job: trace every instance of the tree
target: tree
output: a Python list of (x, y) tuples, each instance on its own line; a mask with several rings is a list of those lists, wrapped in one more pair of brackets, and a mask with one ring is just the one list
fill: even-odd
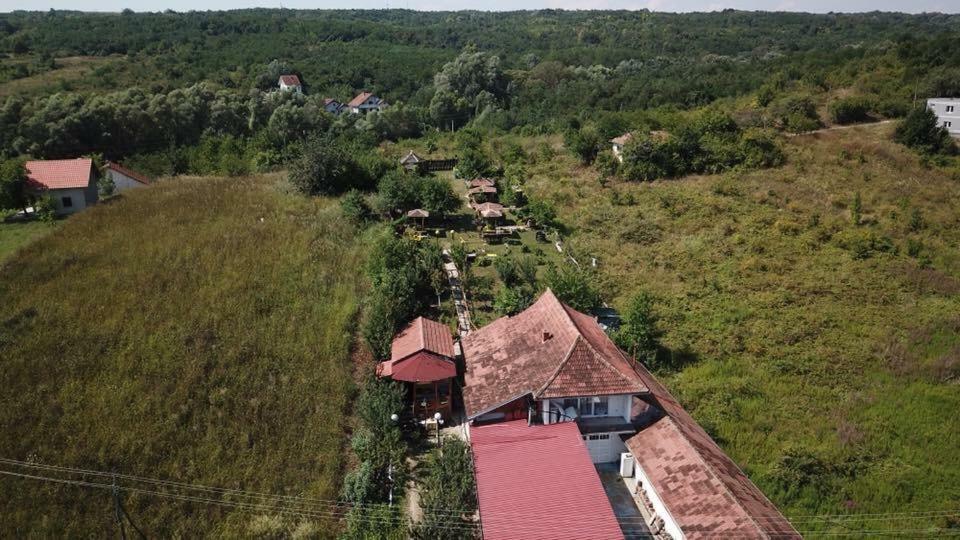
[(545, 283), (561, 301), (579, 311), (589, 312), (600, 306), (602, 302), (599, 292), (595, 289), (592, 283), (593, 276), (588, 272), (569, 265), (565, 265), (559, 268), (554, 266), (549, 268), (545, 277)]
[(0, 163), (0, 209), (12, 210), (13, 209), (23, 209), (28, 205), (26, 190), (27, 173), (25, 167), (25, 159), (8, 159)]
[(441, 217), (458, 209), (462, 204), (459, 198), (448, 181), (439, 178), (431, 177), (422, 177), (417, 180), (415, 184), (416, 196), (418, 207), (427, 210), (433, 215)]
[(477, 507), (475, 481), (471, 456), (468, 444), (457, 438), (449, 437), (444, 439), (442, 448), (434, 449), (424, 463), (426, 474), (423, 480), (421, 495), (421, 507), (423, 511), (423, 517), (414, 531), (414, 538), (426, 540), (456, 540), (477, 538), (479, 532), (464, 521), (472, 516)]
[(343, 192), (352, 187), (364, 187), (367, 183), (365, 176), (351, 156), (338, 145), (324, 139), (314, 138), (307, 142), (300, 157), (291, 165), (289, 175), (290, 182), (302, 193), (309, 195), (335, 195)]
[(116, 186), (111, 174), (103, 174), (99, 179), (97, 183), (98, 189), (98, 193), (101, 198), (106, 198), (112, 196), (116, 191)]
[(597, 130), (591, 127), (584, 127), (578, 130), (567, 130), (564, 136), (564, 144), (579, 160), (584, 165), (589, 165), (595, 160), (603, 142)]
[(372, 215), (372, 211), (365, 198), (362, 192), (356, 189), (350, 189), (341, 199), (340, 203), (342, 212), (345, 217), (355, 223), (362, 224), (371, 219)]
[(653, 311), (653, 299), (647, 292), (642, 292), (633, 297), (623, 319), (620, 327), (614, 335), (615, 342), (638, 361), (651, 368), (656, 368), (656, 361), (660, 334), (656, 328), (657, 318)]
[(938, 120), (934, 112), (926, 107), (922, 106), (913, 109), (897, 126), (894, 135), (895, 141), (924, 154), (944, 154), (953, 153), (956, 148), (946, 128), (938, 125)]
[(435, 92), (430, 104), (430, 112), (438, 126), (444, 126), (453, 123), (461, 125), (471, 117), (479, 113), (479, 107), (499, 103), (506, 95), (507, 81), (501, 69), (499, 57), (468, 47), (452, 61), (444, 65), (434, 78)]

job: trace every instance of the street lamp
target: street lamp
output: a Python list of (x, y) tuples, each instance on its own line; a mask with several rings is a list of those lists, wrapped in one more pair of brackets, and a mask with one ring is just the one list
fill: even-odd
[[(393, 465), (391, 460), (388, 465), (388, 469), (387, 474), (389, 485), (389, 506), (392, 507), (393, 497), (393, 487), (394, 481), (392, 473), (393, 473)], [(399, 415), (396, 413), (392, 413), (390, 416), (390, 420), (396, 424), (399, 420)]]
[(444, 421), (440, 412), (436, 412), (434, 415), (434, 419), (437, 425), (436, 429), (437, 431), (437, 446), (439, 447), (441, 444), (440, 434), (441, 426), (443, 425)]

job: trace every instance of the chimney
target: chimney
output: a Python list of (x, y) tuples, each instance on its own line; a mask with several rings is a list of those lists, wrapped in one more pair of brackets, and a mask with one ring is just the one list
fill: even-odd
[(542, 343), (544, 343), (551, 339), (552, 339), (553, 335), (550, 332), (544, 331), (542, 333)]

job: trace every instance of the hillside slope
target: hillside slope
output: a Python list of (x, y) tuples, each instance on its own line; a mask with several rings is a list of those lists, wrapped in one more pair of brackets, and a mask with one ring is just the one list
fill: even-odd
[[(568, 158), (534, 166), (529, 191), (557, 203), (562, 220), (573, 228), (568, 244), (586, 259), (597, 256), (605, 296), (622, 308), (636, 291), (647, 290), (657, 297), (669, 367), (662, 373), (681, 401), (788, 516), (934, 511), (940, 514), (852, 519), (842, 524), (811, 518), (793, 520), (799, 531), (889, 530), (957, 526), (945, 513), (960, 510), (960, 416), (960, 189), (960, 181), (937, 170), (924, 168), (917, 157), (889, 140), (892, 125), (862, 127), (784, 140), (788, 163), (779, 169), (638, 184), (616, 182), (601, 188), (595, 171), (579, 167)], [(861, 200), (860, 224), (854, 224), (856, 194)]]
[[(281, 193), (274, 178), (170, 180), (70, 218), (59, 230), (24, 249), (0, 269), (0, 430), (0, 457), (117, 472), (205, 485), (320, 498), (336, 497), (343, 464), (344, 412), (351, 389), (350, 349), (363, 277), (356, 270), (364, 253), (353, 231), (341, 223), (337, 205)], [(116, 531), (109, 492), (4, 477), (0, 481), (0, 537), (106, 536)], [(233, 535), (271, 530), (253, 512), (125, 494), (126, 506), (136, 524), (150, 536)]]

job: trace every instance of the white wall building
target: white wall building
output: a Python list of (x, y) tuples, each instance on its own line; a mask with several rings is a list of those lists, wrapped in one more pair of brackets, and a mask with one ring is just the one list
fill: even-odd
[(25, 162), (28, 189), (37, 197), (50, 197), (57, 214), (64, 215), (78, 212), (97, 203), (98, 197), (96, 180), (97, 176), (91, 159), (81, 158), (62, 160), (39, 160)]
[(946, 128), (951, 136), (960, 138), (960, 98), (931, 98), (927, 100), (927, 107), (934, 112), (938, 119), (938, 125)]
[(104, 175), (112, 179), (115, 186), (115, 190), (119, 193), (128, 190), (146, 186), (150, 184), (150, 180), (142, 175), (112, 162), (108, 162), (104, 170)]
[(297, 93), (302, 93), (302, 83), (297, 75), (280, 75), (278, 84), (280, 91), (289, 91)]

